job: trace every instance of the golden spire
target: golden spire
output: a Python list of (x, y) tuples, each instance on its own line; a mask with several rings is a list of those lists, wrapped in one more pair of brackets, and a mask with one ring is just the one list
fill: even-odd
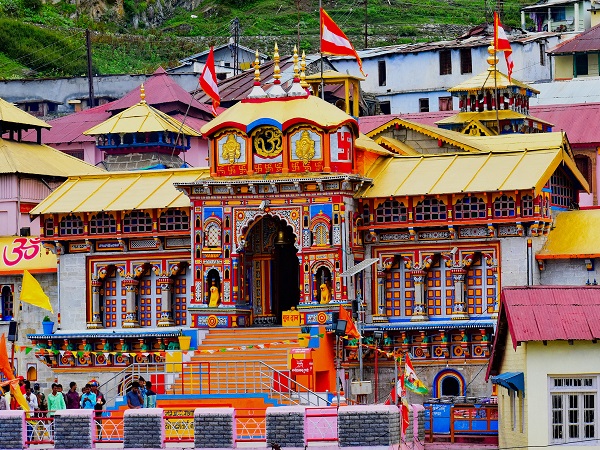
[(306, 81), (306, 57), (304, 49), (302, 52), (300, 67), (300, 83), (303, 88), (307, 88), (309, 86), (307, 82)]
[(143, 83), (142, 83), (140, 87), (140, 96), (141, 100), (140, 103), (146, 103), (145, 98), (146, 97), (145, 93), (145, 89)]
[(496, 69), (496, 67), (498, 62), (498, 58), (496, 54), (496, 50), (494, 46), (490, 45), (489, 47), (488, 45), (488, 51), (489, 55), (486, 60), (489, 65), (488, 70), (489, 71), (497, 70)]
[(297, 48), (298, 47), (294, 46), (293, 53), (293, 66), (294, 78), (294, 82), (298, 82), (299, 80), (299, 74), (298, 57), (298, 53)]
[(273, 77), (275, 81), (274, 80), (274, 84), (280, 84), (281, 72), (279, 64), (280, 60), (279, 52), (277, 43), (275, 43), (273, 60), (274, 58), (274, 73)]
[(255, 60), (253, 65), (254, 67), (254, 84), (256, 85), (260, 85), (260, 66), (259, 53), (258, 48), (255, 53)]

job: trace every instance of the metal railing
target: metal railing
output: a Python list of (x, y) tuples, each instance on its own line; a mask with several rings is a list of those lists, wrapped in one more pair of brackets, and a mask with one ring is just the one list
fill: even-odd
[(329, 399), (309, 389), (292, 378), (285, 372), (276, 369), (261, 361), (220, 361), (216, 362), (180, 362), (158, 363), (139, 363), (133, 364), (122, 370), (100, 387), (109, 405), (114, 405), (116, 400), (124, 396), (132, 383), (142, 377), (148, 381), (152, 381), (152, 389), (160, 395), (169, 394), (178, 395), (253, 394), (264, 394), (276, 404), (299, 404), (311, 406), (325, 406), (330, 404)]

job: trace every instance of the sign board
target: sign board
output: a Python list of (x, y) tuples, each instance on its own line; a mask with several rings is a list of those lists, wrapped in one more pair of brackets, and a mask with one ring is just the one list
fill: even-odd
[(372, 388), (371, 381), (354, 381), (352, 382), (351, 383), (351, 393), (354, 395), (360, 395), (371, 394), (372, 392)]
[(313, 375), (313, 370), (314, 365), (312, 359), (291, 359), (291, 373), (294, 375)]
[(4, 237), (0, 239), (0, 253), (1, 257), (0, 264), (0, 275), (16, 274), (21, 275), (25, 268), (32, 273), (57, 272), (57, 262), (56, 255), (47, 251), (42, 245), (38, 237)]
[(287, 311), (283, 311), (282, 314), (282, 326), (286, 326), (291, 327), (293, 326), (296, 327), (300, 326), (300, 315), (299, 311), (295, 310), (291, 310)]

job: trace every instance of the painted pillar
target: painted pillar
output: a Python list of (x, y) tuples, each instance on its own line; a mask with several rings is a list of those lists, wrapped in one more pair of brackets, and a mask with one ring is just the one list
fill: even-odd
[(161, 289), (161, 316), (157, 324), (160, 327), (164, 327), (176, 325), (175, 324), (172, 311), (173, 307), (172, 302), (172, 288), (174, 280), (169, 277), (159, 277), (157, 282)]
[(132, 328), (139, 327), (138, 315), (137, 311), (136, 302), (136, 298), (138, 290), (137, 287), (139, 283), (138, 280), (129, 277), (124, 279), (122, 283), (126, 290), (126, 317), (122, 325), (123, 328)]
[(238, 284), (239, 276), (238, 274), (239, 270), (239, 261), (237, 255), (231, 255), (232, 265), (232, 272), (230, 277), (232, 286), (232, 299), (231, 299), (234, 304), (237, 304), (239, 300), (239, 282)]
[(383, 267), (377, 267), (378, 293), (378, 299), (377, 314), (381, 316), (386, 316), (386, 291), (385, 289), (386, 273)]
[(411, 321), (425, 321), (429, 320), (427, 312), (427, 307), (425, 297), (425, 286), (424, 286), (426, 274), (424, 270), (421, 269), (411, 270), (411, 276), (413, 277), (415, 290), (415, 296), (413, 310), (413, 316), (411, 317)]
[(87, 324), (87, 329), (94, 329), (103, 328), (101, 317), (100, 308), (100, 291), (102, 286), (102, 282), (97, 279), (91, 279), (92, 299), (92, 321)]
[(463, 267), (453, 267), (451, 270), (454, 286), (454, 304), (452, 314), (452, 319), (455, 320), (469, 319), (468, 311), (465, 300), (464, 279), (465, 279), (466, 271)]

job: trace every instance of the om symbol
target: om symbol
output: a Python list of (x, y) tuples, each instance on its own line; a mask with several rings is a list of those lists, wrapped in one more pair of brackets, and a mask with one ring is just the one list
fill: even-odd
[(37, 256), (40, 251), (40, 238), (15, 238), (12, 246), (5, 246), (2, 255), (4, 264), (8, 266), (12, 266), (16, 265), (23, 260), (30, 260)]
[(282, 150), (282, 135), (280, 129), (270, 126), (268, 127), (262, 127), (254, 134), (254, 149), (259, 156), (266, 157), (273, 157), (279, 155)]

